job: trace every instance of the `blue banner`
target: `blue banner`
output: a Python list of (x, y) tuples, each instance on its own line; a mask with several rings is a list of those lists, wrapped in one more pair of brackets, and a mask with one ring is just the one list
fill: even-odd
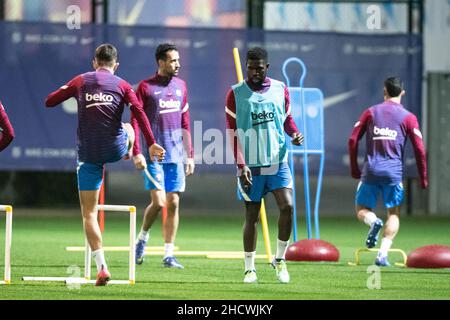
[[(234, 171), (225, 134), (225, 99), (227, 91), (237, 81), (232, 52), (233, 47), (239, 47), (243, 66), (247, 49), (256, 45), (263, 46), (269, 51), (269, 77), (284, 81), (280, 67), (287, 58), (296, 56), (302, 59), (309, 69), (304, 87), (319, 88), (324, 95), (325, 143), (326, 162), (325, 174), (349, 175), (347, 148), (347, 140), (355, 123), (364, 109), (383, 100), (383, 79), (393, 75), (399, 76), (405, 81), (407, 94), (403, 101), (404, 105), (420, 118), (421, 102), (422, 39), (414, 35), (362, 35), (327, 33), (267, 32), (256, 30), (191, 29), (181, 28), (135, 27), (84, 25), (78, 30), (69, 30), (64, 24), (34, 23), (0, 23), (0, 97), (15, 128), (16, 138), (10, 146), (0, 154), (0, 170), (76, 170), (76, 140), (77, 122), (76, 105), (71, 101), (52, 109), (45, 108), (44, 101), (46, 96), (77, 75), (91, 70), (94, 50), (100, 43), (109, 42), (118, 47), (120, 64), (117, 74), (134, 85), (156, 72), (155, 49), (160, 42), (173, 42), (179, 47), (182, 65), (180, 76), (188, 85), (195, 159), (199, 171)], [(122, 161), (107, 168), (111, 169), (133, 169), (131, 162)], [(297, 86), (295, 79), (300, 79), (300, 69), (288, 70), (292, 86)], [(414, 161), (406, 161), (409, 167), (414, 168)], [(126, 122), (130, 116), (128, 110), (123, 117)]]

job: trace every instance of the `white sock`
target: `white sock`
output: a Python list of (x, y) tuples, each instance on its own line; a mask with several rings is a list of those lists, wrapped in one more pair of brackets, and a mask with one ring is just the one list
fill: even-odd
[(107, 266), (104, 255), (104, 251), (103, 249), (99, 249), (97, 250), (92, 252), (92, 256), (96, 263), (98, 273), (102, 268), (103, 265), (104, 269), (107, 269)]
[(256, 250), (252, 252), (244, 252), (244, 253), (245, 271), (250, 270), (256, 270), (254, 261), (255, 261)]
[(285, 255), (289, 242), (290, 241), (284, 241), (277, 239), (277, 248), (276, 252), (275, 259), (281, 259), (285, 260)]
[(165, 243), (165, 253), (164, 258), (168, 257), (172, 257), (173, 256), (174, 248), (174, 243)]
[(384, 237), (381, 242), (380, 251), (379, 249), (378, 256), (381, 257), (387, 257), (388, 253), (388, 251), (391, 247), (392, 243), (392, 240), (388, 239), (389, 238)]
[(146, 241), (146, 243), (149, 239), (149, 231), (147, 231), (141, 230), (138, 236), (138, 239), (141, 240)]
[(370, 226), (377, 220), (377, 216), (373, 212), (369, 212), (365, 215), (364, 219), (364, 223), (369, 226)]

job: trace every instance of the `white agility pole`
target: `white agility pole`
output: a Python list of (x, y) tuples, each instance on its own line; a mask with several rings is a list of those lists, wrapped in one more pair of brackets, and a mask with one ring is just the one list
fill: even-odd
[(5, 264), (4, 277), (3, 281), (0, 281), (0, 284), (11, 284), (11, 254), (12, 232), (12, 216), (13, 210), (12, 206), (8, 205), (0, 205), (0, 211), (5, 211), (6, 215), (6, 221), (5, 244)]
[[(129, 239), (129, 280), (110, 280), (107, 284), (122, 284), (135, 285), (135, 255), (136, 221), (136, 206), (120, 205), (97, 205), (97, 210), (123, 212), (129, 212), (130, 216)], [(85, 267), (84, 278), (70, 277), (23, 277), (22, 280), (27, 281), (61, 281), (67, 284), (95, 284), (96, 280), (91, 280), (91, 249), (88, 243), (87, 239), (85, 239)]]

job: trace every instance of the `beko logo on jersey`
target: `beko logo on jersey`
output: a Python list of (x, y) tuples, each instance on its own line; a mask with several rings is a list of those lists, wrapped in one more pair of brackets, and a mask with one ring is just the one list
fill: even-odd
[(167, 100), (159, 99), (159, 106), (161, 110), (159, 112), (160, 114), (176, 112), (180, 110), (181, 104), (182, 103), (178, 100), (172, 100), (174, 99)]
[(111, 95), (106, 94), (102, 93), (98, 93), (94, 94), (86, 93), (85, 96), (85, 100), (88, 102), (92, 101), (101, 102), (112, 102), (113, 100), (113, 96)]
[(171, 99), (166, 101), (161, 99), (159, 99), (159, 107), (162, 108), (177, 108), (179, 109), (181, 105), (181, 103), (180, 101)]
[(253, 122), (253, 126), (254, 126), (268, 122), (274, 121), (274, 116), (275, 118), (274, 112), (270, 112), (262, 111), (264, 112), (256, 113), (251, 112), (251, 116), (253, 121), (257, 121), (258, 122)]
[(398, 134), (397, 131), (389, 129), (388, 127), (384, 128), (378, 128), (376, 125), (374, 128), (374, 132), (373, 132), (376, 137), (374, 137), (374, 140), (395, 140)]

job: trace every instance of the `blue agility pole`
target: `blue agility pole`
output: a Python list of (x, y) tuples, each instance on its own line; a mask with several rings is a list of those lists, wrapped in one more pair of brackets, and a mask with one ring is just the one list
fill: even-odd
[[(293, 179), (293, 200), (294, 204), (293, 223), (293, 234), (294, 242), (297, 241), (297, 212), (296, 203), (295, 176), (294, 155), (303, 155), (304, 182), (307, 236), (308, 240), (312, 238), (311, 212), (309, 178), (309, 160), (308, 155), (313, 154), (320, 155), (320, 161), (316, 194), (314, 208), (314, 216), (315, 238), (320, 240), (319, 221), (319, 210), (324, 164), (324, 132), (323, 109), (323, 95), (320, 89), (314, 88), (304, 88), (303, 83), (307, 73), (307, 69), (304, 63), (298, 58), (292, 57), (285, 61), (282, 68), (282, 73), (286, 80), (291, 99), (291, 113), (296, 123), (300, 125), (300, 130), (304, 136), (304, 142), (302, 146), (298, 146), (290, 145), (289, 154), (289, 164)], [(302, 71), (298, 87), (291, 87), (289, 79), (286, 72), (287, 65), (292, 62), (300, 64)]]

